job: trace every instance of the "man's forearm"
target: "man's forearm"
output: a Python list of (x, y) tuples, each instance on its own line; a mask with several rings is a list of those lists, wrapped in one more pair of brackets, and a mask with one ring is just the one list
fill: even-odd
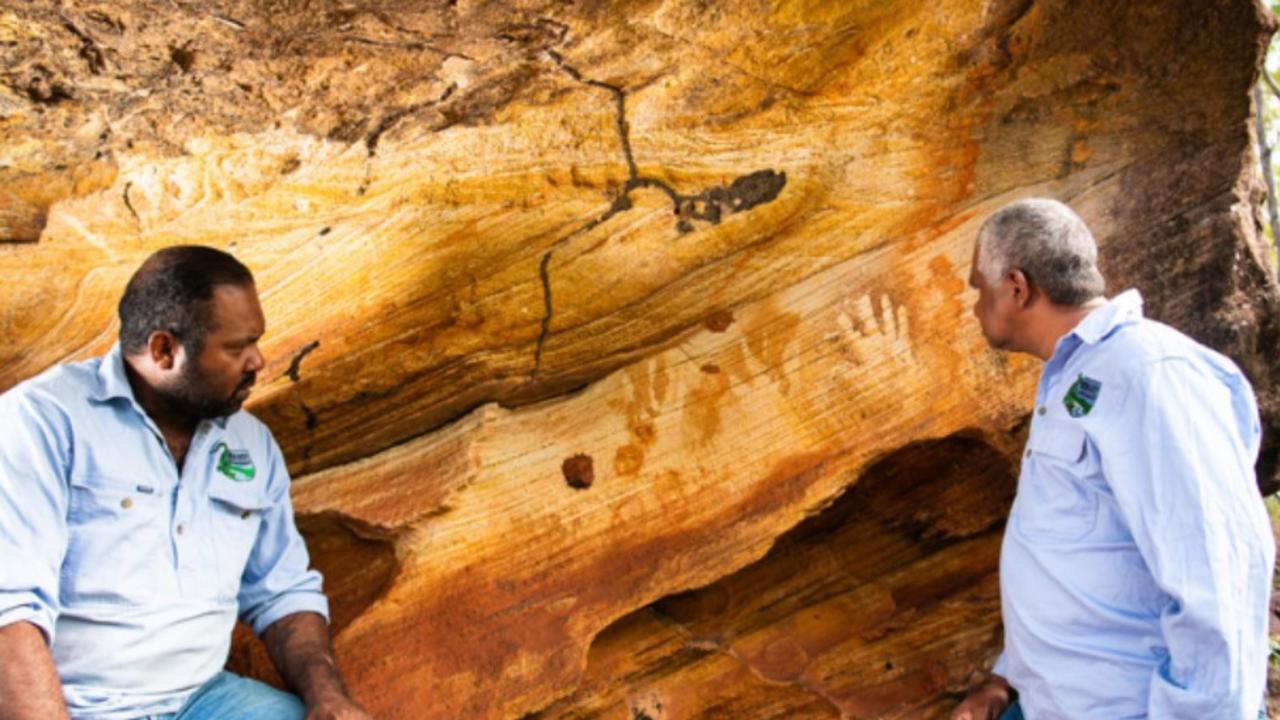
[(21, 621), (0, 628), (0, 720), (58, 720), (68, 718), (59, 677), (42, 632), (30, 623)]
[(347, 698), (347, 691), (336, 666), (328, 625), (321, 615), (311, 612), (300, 612), (282, 618), (269, 626), (263, 633), (263, 641), (277, 670), (288, 687), (299, 696), (309, 708), (315, 707), (335, 697)]

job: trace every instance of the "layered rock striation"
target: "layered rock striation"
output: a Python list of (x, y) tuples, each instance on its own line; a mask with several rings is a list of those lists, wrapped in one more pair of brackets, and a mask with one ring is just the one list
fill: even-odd
[[(1272, 22), (1256, 2), (855, 2), (321, 2), (40, 1), (0, 9), (0, 308), (0, 386), (7, 387), (53, 363), (103, 352), (114, 339), (113, 306), (128, 274), (156, 247), (190, 242), (228, 248), (254, 269), (268, 319), (267, 366), (250, 408), (271, 425), (291, 465), (298, 518), (333, 597), (337, 651), (359, 700), (385, 718), (942, 717), (999, 645), (996, 556), (1038, 365), (987, 349), (975, 326), (966, 281), (974, 233), (986, 214), (1018, 196), (1051, 195), (1072, 204), (1095, 229), (1111, 289), (1141, 288), (1150, 313), (1230, 354), (1258, 388), (1268, 438), (1258, 472), (1265, 488), (1280, 484), (1280, 291), (1256, 223), (1261, 193), (1250, 142), (1250, 92)], [(268, 672), (248, 643), (236, 650), (237, 666)]]

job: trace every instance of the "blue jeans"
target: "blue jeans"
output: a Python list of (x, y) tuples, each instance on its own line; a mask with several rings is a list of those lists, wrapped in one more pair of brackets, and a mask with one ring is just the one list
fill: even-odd
[(1025, 720), (1024, 716), (1021, 710), (1019, 702), (1015, 700), (1006, 710), (1001, 716), (999, 720)]
[(152, 716), (156, 720), (303, 720), (306, 713), (305, 707), (296, 696), (276, 689), (258, 681), (244, 678), (224, 670), (204, 685), (175, 713)]
[[(1015, 700), (1011, 706), (1001, 716), (999, 720), (1025, 720), (1024, 716), (1021, 710), (1019, 703)], [(1267, 720), (1267, 716), (1265, 707), (1259, 712), (1259, 720)]]

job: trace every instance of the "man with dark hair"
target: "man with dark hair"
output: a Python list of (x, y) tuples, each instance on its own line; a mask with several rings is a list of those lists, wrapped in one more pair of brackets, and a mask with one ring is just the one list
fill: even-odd
[(1082, 220), (1062, 202), (1032, 198), (1005, 207), (988, 219), (978, 234), (970, 283), (979, 293), (974, 310), (986, 340), (994, 348), (1031, 354), (1045, 361), (1014, 501), (1001, 548), (1000, 579), (1005, 641), (991, 677), (955, 708), (951, 720), (1082, 720), (1150, 717), (1162, 720), (1253, 720), (1259, 717), (1265, 687), (1270, 589), (1276, 547), (1252, 469), (1259, 449), (1260, 425), (1255, 398), (1247, 381), (1231, 361), (1167, 326), (1142, 317), (1142, 299), (1135, 289), (1106, 300), (1094, 240)]
[[(335, 665), (327, 623), (328, 604), (293, 521), (287, 470), (269, 429), (240, 408), (264, 363), (257, 345), (265, 324), (250, 271), (230, 255), (205, 247), (172, 247), (153, 254), (132, 277), (119, 304), (120, 343), (102, 358), (55, 367), (0, 396), (0, 587), (0, 719), (15, 720), (83, 719), (88, 720), (272, 720), (367, 719), (367, 715), (349, 699)], [(280, 675), (297, 696), (222, 671), (237, 614), (261, 636)]]

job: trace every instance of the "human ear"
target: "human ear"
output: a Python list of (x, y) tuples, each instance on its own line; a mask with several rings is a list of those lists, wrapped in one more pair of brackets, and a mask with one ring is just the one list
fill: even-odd
[(1031, 302), (1031, 287), (1030, 282), (1023, 270), (1015, 268), (1011, 268), (1007, 274), (1007, 278), (1012, 285), (1013, 291), (1013, 298), (1017, 306), (1024, 309)]
[(180, 346), (175, 336), (167, 331), (159, 330), (151, 333), (148, 338), (147, 347), (148, 354), (154, 365), (163, 370), (172, 370), (177, 361), (176, 356)]

